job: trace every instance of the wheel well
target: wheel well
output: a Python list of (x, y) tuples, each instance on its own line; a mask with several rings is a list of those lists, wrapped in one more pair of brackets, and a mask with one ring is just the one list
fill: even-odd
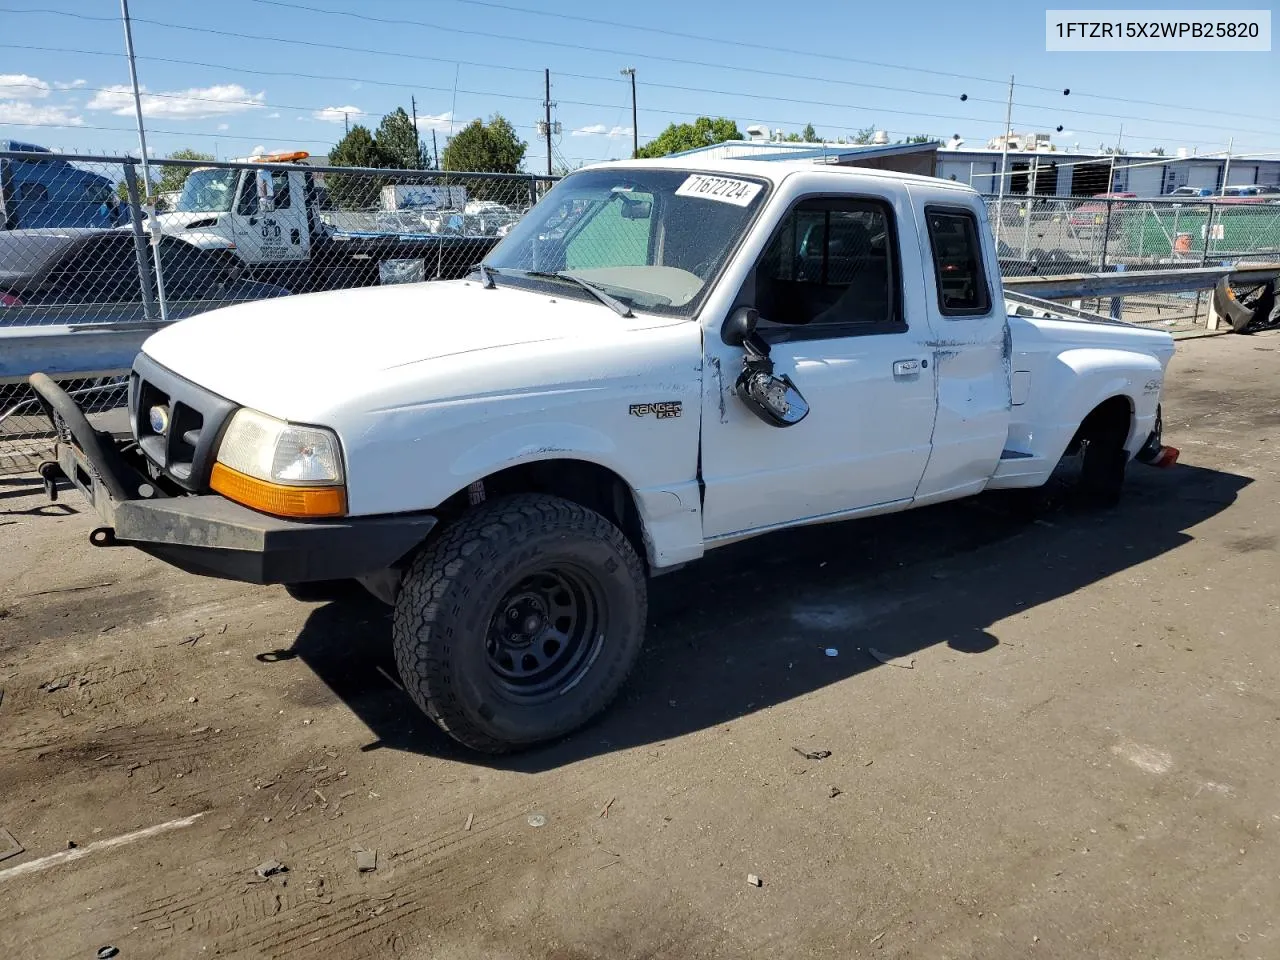
[(1121, 434), (1122, 441), (1128, 437), (1133, 415), (1133, 406), (1128, 396), (1118, 395), (1110, 398), (1097, 405), (1083, 420), (1067, 449), (1066, 456), (1076, 453), (1083, 439), (1103, 435)]
[[(493, 473), (476, 482), (482, 485), (484, 498), (521, 493), (541, 493), (561, 497), (596, 511), (616, 525), (624, 534), (646, 567), (648, 562), (639, 510), (630, 487), (624, 480), (610, 469), (588, 461), (572, 459), (552, 459), (523, 464)], [(447, 498), (437, 509), (447, 523), (473, 506), (472, 484)]]

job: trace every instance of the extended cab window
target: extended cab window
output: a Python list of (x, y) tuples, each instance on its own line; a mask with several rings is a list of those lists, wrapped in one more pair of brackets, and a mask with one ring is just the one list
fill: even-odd
[(940, 313), (949, 316), (979, 315), (988, 313), (991, 305), (989, 288), (983, 267), (977, 220), (972, 212), (927, 207), (926, 215), (938, 289)]
[(757, 266), (755, 304), (764, 322), (761, 329), (775, 325), (841, 327), (831, 335), (877, 332), (902, 327), (897, 246), (891, 210), (881, 201), (846, 198), (815, 198), (800, 201), (782, 222)]

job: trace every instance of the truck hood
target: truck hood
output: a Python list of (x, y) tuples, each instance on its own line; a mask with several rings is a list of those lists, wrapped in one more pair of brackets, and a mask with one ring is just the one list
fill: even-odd
[(375, 287), (292, 296), (217, 309), (172, 324), (144, 341), (143, 352), (175, 373), (230, 400), (285, 419), (310, 421), (348, 398), (375, 393), (391, 379), (424, 374), (413, 365), (453, 358), (474, 363), (476, 353), (567, 339), (607, 342), (630, 330), (681, 321), (648, 317), (622, 318), (602, 304), (508, 288), (485, 289), (476, 282), (461, 280)]

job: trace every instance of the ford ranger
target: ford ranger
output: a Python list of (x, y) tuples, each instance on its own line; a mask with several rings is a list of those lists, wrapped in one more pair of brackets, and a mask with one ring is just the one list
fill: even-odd
[(1000, 488), (1041, 488), (1069, 464), (1082, 495), (1107, 504), (1118, 499), (1128, 460), (1168, 464), (1177, 452), (1161, 445), (1159, 398), (1174, 344), (1167, 334), (1099, 318), (1028, 316), (1006, 304), (984, 203), (972, 189), (938, 179), (798, 163), (670, 160), (602, 164), (565, 176), (465, 279), (293, 296), (224, 308), (174, 323), (146, 340), (130, 375), (131, 437), (102, 434), (48, 376), (31, 378), (59, 432), (58, 459), (42, 468), (51, 496), (69, 479), (102, 516), (93, 544), (133, 546), (192, 573), (305, 590), (309, 584), (356, 580), (393, 607), (394, 655), (411, 698), (452, 737), (479, 751), (504, 752), (565, 735), (599, 713), (616, 696), (640, 650), (646, 619), (646, 581), (733, 542), (786, 528), (900, 511)]

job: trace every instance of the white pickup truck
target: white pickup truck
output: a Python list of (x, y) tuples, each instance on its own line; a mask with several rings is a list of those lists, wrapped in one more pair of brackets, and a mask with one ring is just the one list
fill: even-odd
[(1128, 460), (1169, 464), (1177, 452), (1161, 445), (1159, 399), (1173, 343), (1169, 335), (1113, 321), (1016, 316), (1006, 306), (983, 202), (974, 190), (941, 180), (856, 169), (751, 161), (690, 164), (676, 160), (609, 163), (564, 177), (466, 279), (295, 296), (220, 309), (175, 324), (149, 338), (136, 360), (129, 389), (133, 437), (114, 439), (98, 432), (47, 376), (31, 378), (66, 442), (43, 472), (52, 495), (69, 478), (103, 516), (92, 543), (134, 546), (192, 573), (292, 587), (354, 578), (394, 607), (394, 651), (407, 689), (419, 706), (453, 737), (479, 751), (508, 751), (569, 733), (602, 710), (620, 689), (642, 646), (648, 576), (674, 569), (721, 545), (784, 528), (882, 514), (1003, 488), (1038, 488), (1070, 460), (1083, 494), (1107, 503), (1117, 499)]

